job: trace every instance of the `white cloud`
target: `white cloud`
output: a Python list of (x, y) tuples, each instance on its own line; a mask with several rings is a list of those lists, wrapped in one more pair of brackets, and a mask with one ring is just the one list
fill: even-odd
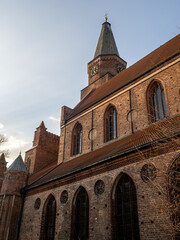
[(4, 128), (4, 126), (1, 122), (0, 125), (0, 129)]
[(49, 119), (53, 121), (60, 122), (60, 119), (56, 118), (52, 116), (49, 116)]
[(8, 166), (16, 159), (20, 152), (22, 153), (22, 157), (24, 158), (24, 153), (27, 149), (31, 147), (31, 143), (24, 141), (18, 132), (12, 134), (8, 137), (7, 138), (7, 142), (5, 142), (1, 147), (0, 145), (0, 150), (3, 151), (8, 151), (9, 153), (9, 157), (6, 158), (7, 163), (8, 162), (7, 166)]
[(0, 149), (4, 148), (2, 149), (7, 150), (11, 151), (11, 150), (24, 148), (24, 146), (25, 146), (30, 143), (23, 140), (24, 139), (19, 139), (18, 137), (11, 135), (12, 136), (8, 137), (8, 141), (1, 147), (0, 148)]

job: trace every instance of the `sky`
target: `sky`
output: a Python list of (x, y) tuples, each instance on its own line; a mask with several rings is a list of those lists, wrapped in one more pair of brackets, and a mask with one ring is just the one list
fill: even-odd
[(6, 160), (9, 166), (21, 151), (23, 158), (24, 158), (25, 151), (32, 147), (34, 132), (43, 119), (48, 131), (60, 135), (60, 120), (61, 107), (65, 105), (72, 108), (80, 101), (80, 90), (88, 85), (87, 65), (93, 58), (104, 18), (104, 14), (107, 13), (118, 49), (120, 55), (130, 66), (175, 36), (180, 33), (180, 19), (179, 15), (180, 5), (180, 0), (128, 0), (124, 1), (120, 0), (75, 0), (0, 0), (0, 134), (4, 134), (8, 140), (1, 148), (9, 150), (10, 154)]

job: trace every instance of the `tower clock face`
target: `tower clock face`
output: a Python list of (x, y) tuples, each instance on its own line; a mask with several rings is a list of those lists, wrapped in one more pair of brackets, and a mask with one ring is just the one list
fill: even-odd
[(95, 65), (95, 67), (94, 65), (90, 71), (90, 75), (93, 76), (98, 73), (99, 69), (98, 65)]
[(123, 69), (124, 71), (124, 67), (122, 65), (118, 64), (117, 64), (116, 68), (117, 72), (118, 73), (122, 71)]

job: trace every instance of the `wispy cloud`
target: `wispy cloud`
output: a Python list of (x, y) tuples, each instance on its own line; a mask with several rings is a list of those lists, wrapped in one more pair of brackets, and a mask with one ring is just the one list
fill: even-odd
[(1, 122), (0, 125), (0, 129), (4, 128), (4, 126)]
[(8, 138), (7, 142), (3, 144), (4, 145), (0, 147), (0, 149), (8, 150), (10, 151), (12, 150), (24, 148), (25, 146), (29, 144), (29, 142), (24, 141), (24, 140), (12, 135), (9, 137)]
[(49, 119), (53, 121), (60, 122), (60, 119), (56, 118), (52, 116), (49, 116)]

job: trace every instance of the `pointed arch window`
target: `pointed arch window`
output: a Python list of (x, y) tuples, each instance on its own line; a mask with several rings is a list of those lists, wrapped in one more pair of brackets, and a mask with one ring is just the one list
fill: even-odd
[(140, 239), (139, 232), (138, 211), (137, 206), (137, 202), (136, 189), (134, 184), (132, 180), (128, 175), (124, 174), (123, 174), (118, 182), (116, 186), (114, 199), (113, 206), (113, 239), (116, 240), (138, 240)]
[(55, 231), (56, 213), (56, 202), (54, 196), (51, 195), (47, 202), (45, 204), (42, 217), (41, 232), (40, 240), (54, 240)]
[(82, 151), (82, 125), (78, 123), (77, 123), (74, 128), (73, 130), (72, 137), (72, 155), (80, 154)]
[(166, 101), (165, 96), (164, 89), (161, 83), (157, 81), (155, 81), (150, 88), (149, 93), (149, 112), (153, 123), (154, 122), (160, 120), (168, 116)]
[(74, 240), (88, 240), (89, 232), (89, 200), (88, 195), (85, 189), (82, 186), (78, 192), (77, 197), (76, 195), (75, 203), (73, 207), (72, 233), (71, 239)]
[(112, 140), (116, 138), (117, 138), (117, 112), (115, 107), (113, 106), (109, 106), (106, 111), (105, 114), (105, 142)]

